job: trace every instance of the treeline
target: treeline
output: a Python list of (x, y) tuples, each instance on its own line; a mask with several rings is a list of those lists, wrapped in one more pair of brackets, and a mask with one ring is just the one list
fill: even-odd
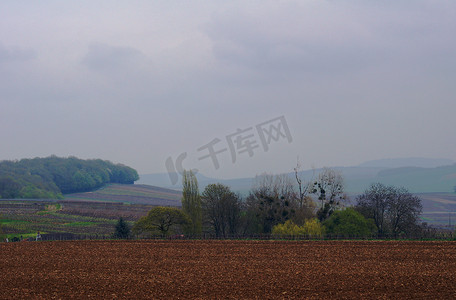
[(17, 161), (0, 161), (0, 198), (6, 199), (21, 198), (29, 199), (38, 198), (58, 199), (64, 196), (61, 194), (91, 191), (108, 183), (115, 183), (130, 184), (139, 179), (137, 171), (127, 166), (120, 164), (115, 164), (109, 161), (98, 159), (84, 160), (73, 157), (63, 158), (55, 156), (43, 158), (24, 159)]
[(286, 236), (304, 236), (317, 238), (332, 236), (351, 238), (355, 237), (364, 238), (368, 237), (391, 238), (425, 236), (429, 228), (420, 222), (419, 217), (422, 209), (421, 200), (404, 189), (375, 183), (361, 195), (351, 200), (344, 192), (343, 178), (340, 173), (330, 169), (325, 169), (312, 180), (306, 181), (300, 179), (297, 171), (295, 180), (285, 175), (266, 175), (258, 176), (248, 196), (244, 198), (231, 191), (229, 187), (221, 184), (209, 184), (200, 195), (196, 177), (191, 171), (183, 173), (183, 185), (182, 210), (175, 208), (154, 208), (148, 215), (137, 222), (133, 228), (133, 233), (137, 235), (155, 235), (186, 234), (190, 236), (198, 236), (208, 234), (221, 238), (233, 236), (265, 235)]

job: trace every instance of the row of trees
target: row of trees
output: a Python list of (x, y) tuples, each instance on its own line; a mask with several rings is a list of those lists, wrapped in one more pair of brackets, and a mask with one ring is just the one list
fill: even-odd
[(0, 161), (0, 198), (10, 199), (15, 198), (46, 198), (53, 199), (62, 197), (62, 194), (89, 191), (100, 187), (107, 183), (123, 183), (130, 184), (139, 179), (138, 173), (133, 169), (124, 165), (114, 163), (100, 159), (88, 160), (79, 159), (75, 157), (63, 158), (52, 156), (45, 158), (23, 159), (19, 161)]
[(155, 234), (184, 233), (199, 236), (202, 232), (214, 234), (218, 237), (226, 237), (234, 235), (265, 234), (321, 236), (327, 234), (342, 236), (388, 236), (411, 235), (420, 231), (419, 216), (422, 210), (420, 199), (401, 188), (374, 184), (361, 195), (356, 198), (356, 204), (352, 207), (347, 207), (347, 197), (344, 192), (342, 176), (334, 170), (324, 169), (316, 179), (304, 183), (296, 171), (297, 192), (293, 180), (285, 175), (266, 175), (258, 176), (252, 189), (245, 199), (230, 190), (227, 186), (220, 184), (208, 184), (200, 196), (196, 176), (190, 171), (184, 171), (183, 184), (182, 210), (171, 208), (154, 208), (148, 215), (137, 222), (133, 229), (136, 234), (147, 232)]

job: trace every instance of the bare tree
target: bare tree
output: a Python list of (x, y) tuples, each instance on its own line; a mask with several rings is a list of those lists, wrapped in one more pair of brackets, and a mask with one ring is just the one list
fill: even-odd
[(344, 191), (344, 182), (342, 174), (339, 172), (329, 168), (324, 168), (319, 174), (317, 180), (313, 184), (312, 194), (316, 195), (318, 201), (320, 201), (320, 207), (317, 213), (318, 218), (322, 221), (326, 219), (338, 208), (343, 206), (347, 199), (347, 197)]
[(364, 215), (369, 218), (373, 219), (375, 224), (377, 227), (379, 236), (384, 236), (386, 229), (385, 220), (388, 207), (390, 200), (393, 196), (394, 192), (394, 187), (388, 187), (380, 183), (374, 183), (361, 195), (357, 197), (357, 209)]
[(202, 193), (202, 206), (204, 218), (208, 224), (212, 227), (217, 237), (225, 237), (230, 234), (236, 234), (240, 218), (241, 202), (239, 196), (232, 192), (229, 187), (221, 184), (209, 184)]
[(303, 225), (307, 219), (311, 219), (311, 218), (315, 217), (315, 204), (312, 199), (311, 194), (313, 190), (313, 186), (315, 170), (312, 177), (310, 180), (305, 180), (299, 175), (301, 167), (298, 157), (297, 165), (294, 169), (295, 173), (295, 177), (298, 187), (298, 207), (294, 217), (294, 221), (299, 225)]
[(260, 228), (258, 229), (263, 233), (270, 233), (273, 226), (284, 222), (289, 219), (295, 214), (297, 207), (297, 195), (294, 189), (293, 182), (287, 175), (274, 175), (264, 174), (255, 178), (253, 187), (247, 199), (247, 206), (250, 213), (255, 216)]
[(388, 207), (388, 217), (390, 225), (390, 231), (396, 238), (401, 232), (406, 234), (412, 232), (418, 224), (418, 219), (422, 209), (421, 201), (419, 197), (415, 196), (410, 193), (404, 188), (396, 188), (393, 195), (389, 200)]
[(294, 168), (296, 181), (298, 186), (299, 194), (298, 193), (299, 201), (299, 207), (302, 208), (307, 205), (307, 207), (312, 200), (310, 196), (310, 194), (312, 190), (312, 184), (313, 178), (309, 181), (303, 181), (303, 180), (299, 175), (300, 169), (301, 171), (301, 166), (298, 159), (296, 167)]
[(380, 183), (374, 183), (361, 195), (357, 197), (357, 203), (356, 207), (365, 217), (373, 219), (377, 227), (379, 236), (384, 236), (390, 234), (396, 237), (401, 233), (408, 234), (416, 230), (420, 213), (422, 209), (421, 200), (417, 197), (408, 192), (405, 188), (399, 188), (392, 186), (386, 186)]

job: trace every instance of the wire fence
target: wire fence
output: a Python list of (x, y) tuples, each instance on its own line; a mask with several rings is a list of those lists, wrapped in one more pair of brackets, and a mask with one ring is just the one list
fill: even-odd
[[(214, 234), (188, 235), (179, 234), (175, 235), (157, 235), (135, 236), (128, 238), (128, 240), (256, 240), (287, 241), (312, 241), (316, 240), (323, 241), (352, 240), (456, 240), (456, 235), (452, 232), (441, 232), (441, 233), (430, 235), (402, 235), (398, 236), (390, 235), (376, 236), (378, 235), (364, 236), (328, 235), (319, 236), (305, 235), (283, 235), (261, 234), (251, 234), (218, 236)], [(51, 234), (42, 234), (39, 241), (60, 241), (93, 240), (110, 240), (115, 239), (114, 237), (105, 235), (90, 235), (66, 233), (53, 233)], [(28, 241), (35, 241), (35, 238), (29, 238)]]

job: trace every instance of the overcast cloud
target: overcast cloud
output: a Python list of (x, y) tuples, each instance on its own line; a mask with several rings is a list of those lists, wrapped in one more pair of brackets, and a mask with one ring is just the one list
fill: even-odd
[[(39, 1), (1, 1), (0, 6), (0, 160), (52, 155), (107, 159), (132, 166), (142, 173), (166, 172), (165, 161), (170, 156), (174, 161), (181, 153), (188, 152), (183, 167), (199, 169), (203, 174), (223, 178), (249, 176), (264, 172), (284, 172), (292, 170), (298, 156), (304, 168), (354, 165), (373, 159), (404, 157), (456, 158), (456, 84), (456, 1), (404, 1), (316, 1), (210, 1), (96, 1)], [(228, 148), (226, 137), (240, 129), (247, 129), (280, 116), (285, 116), (293, 141), (284, 138), (272, 142), (267, 152), (259, 146), (250, 158), (248, 152), (238, 153), (234, 164), (229, 149), (218, 156), (220, 167), (216, 170), (210, 159), (197, 160), (207, 153), (196, 150), (217, 138), (221, 140), (214, 148)]]

